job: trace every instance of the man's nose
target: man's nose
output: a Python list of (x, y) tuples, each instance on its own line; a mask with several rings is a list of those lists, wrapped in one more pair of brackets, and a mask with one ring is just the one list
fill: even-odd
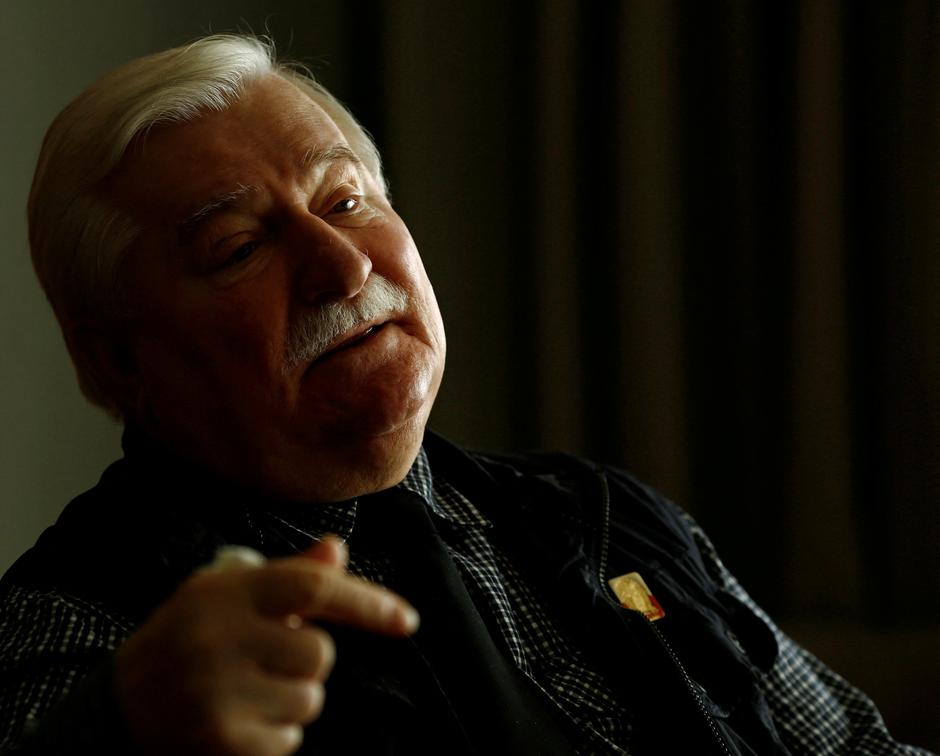
[(295, 251), (298, 269), (298, 284), (301, 296), (307, 303), (318, 303), (355, 297), (363, 287), (372, 269), (372, 263), (368, 255), (351, 241), (343, 232), (318, 216), (308, 215), (297, 223), (291, 234), (291, 243)]

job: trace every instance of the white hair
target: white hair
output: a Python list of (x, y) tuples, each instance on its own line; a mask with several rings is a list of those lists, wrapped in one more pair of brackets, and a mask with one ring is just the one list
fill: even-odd
[(302, 67), (276, 60), (272, 43), (255, 37), (236, 35), (212, 35), (183, 46), (131, 61), (104, 76), (68, 105), (53, 122), (42, 145), (28, 204), (30, 249), (36, 273), (64, 333), (82, 390), (90, 401), (112, 411), (120, 412), (70, 334), (75, 325), (90, 322), (119, 329), (122, 301), (117, 269), (138, 232), (131, 220), (109, 202), (102, 185), (135, 140), (144, 139), (154, 124), (190, 122), (206, 111), (222, 111), (236, 101), (246, 84), (266, 74), (276, 73), (310, 96), (332, 119), (384, 193), (387, 189), (377, 148), (349, 111)]

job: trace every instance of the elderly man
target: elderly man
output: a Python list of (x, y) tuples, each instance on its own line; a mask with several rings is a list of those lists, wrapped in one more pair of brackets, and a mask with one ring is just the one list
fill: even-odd
[(916, 753), (892, 741), (871, 702), (782, 635), (725, 571), (704, 535), (684, 514), (623, 473), (562, 456), (491, 457), (467, 453), (424, 430), (444, 368), (445, 337), (435, 298), (408, 230), (387, 201), (379, 156), (352, 116), (306, 74), (274, 62), (271, 49), (253, 38), (216, 36), (126, 65), (105, 77), (66, 108), (46, 135), (30, 201), (31, 244), (36, 270), (59, 320), (86, 396), (123, 418), (125, 456), (79, 498), (2, 579), (2, 744), (16, 753), (108, 752), (257, 754), (320, 753)]

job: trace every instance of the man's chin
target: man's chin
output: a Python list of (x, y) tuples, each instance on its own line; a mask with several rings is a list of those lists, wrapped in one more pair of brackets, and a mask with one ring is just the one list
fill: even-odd
[(277, 460), (273, 468), (263, 474), (262, 486), (279, 498), (293, 502), (326, 502), (345, 501), (392, 487), (404, 478), (418, 453), (423, 438), (424, 422), (414, 418), (410, 422), (380, 434), (365, 437), (336, 439), (316, 450), (300, 449)]

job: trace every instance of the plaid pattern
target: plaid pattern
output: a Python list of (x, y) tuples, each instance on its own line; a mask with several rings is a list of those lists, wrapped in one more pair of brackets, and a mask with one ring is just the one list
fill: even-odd
[(129, 637), (133, 628), (127, 621), (89, 603), (53, 592), (37, 591), (14, 587), (0, 597), (0, 728), (0, 749), (17, 743), (25, 727), (33, 726), (44, 713), (115, 649)]
[(467, 498), (440, 476), (432, 477), (423, 449), (408, 478), (401, 484), (425, 498), (433, 515), (460, 526), (446, 531), (458, 533), (457, 539), (447, 544), (475, 602), (489, 611), (514, 662), (558, 708), (561, 715), (570, 718), (584, 735), (580, 752), (626, 754), (625, 740), (629, 732), (627, 712), (616, 702), (612, 691), (598, 672), (590, 668), (583, 656), (563, 635), (544, 610), (545, 602), (539, 601), (505, 555), (490, 543), (486, 533), (493, 526)]
[[(613, 697), (603, 678), (564, 637), (512, 564), (486, 537), (492, 524), (459, 492), (440, 476), (433, 478), (423, 450), (402, 486), (424, 497), (433, 515), (461, 526), (448, 529), (461, 535), (447, 544), (477, 604), (491, 616), (512, 659), (557, 706), (560, 713), (574, 721), (585, 736), (580, 752), (625, 754), (629, 743), (629, 715)], [(132, 633), (131, 623), (98, 607), (54, 592), (32, 591), (13, 586), (0, 597), (0, 748), (16, 743), (24, 727), (34, 724), (55, 702)], [(694, 521), (685, 516), (713, 577), (771, 626), (781, 650), (776, 664), (762, 684), (779, 732), (793, 753), (813, 756), (836, 754), (867, 754), (871, 756), (930, 756), (927, 751), (897, 744), (891, 738), (871, 701), (786, 637), (752, 601), (720, 561), (711, 542)], [(257, 524), (295, 533), (299, 547), (327, 531), (348, 538), (355, 526), (356, 504), (323, 507), (309, 522), (269, 512)], [(378, 557), (352, 553), (349, 571), (381, 583), (393, 567)]]
[[(259, 539), (258, 547), (264, 552), (263, 532), (267, 528), (276, 528), (282, 539), (293, 543), (297, 551), (302, 551), (314, 540), (318, 540), (327, 534), (335, 535), (344, 541), (349, 542), (355, 526), (358, 502), (352, 501), (315, 508), (295, 509), (287, 520), (283, 512), (277, 513), (269, 511), (263, 513), (255, 528)], [(349, 554), (348, 572), (380, 584), (386, 583), (393, 567), (381, 554), (367, 554), (356, 551)], [(295, 538), (289, 537), (292, 532)]]
[(771, 628), (778, 642), (779, 654), (774, 666), (761, 683), (776, 726), (786, 746), (795, 754), (812, 754), (816, 756), (837, 756), (841, 754), (863, 754), (867, 756), (932, 756), (929, 751), (897, 743), (891, 737), (880, 714), (872, 701), (783, 633), (755, 603), (723, 564), (709, 538), (689, 515), (682, 513), (713, 577), (729, 592), (745, 604)]

